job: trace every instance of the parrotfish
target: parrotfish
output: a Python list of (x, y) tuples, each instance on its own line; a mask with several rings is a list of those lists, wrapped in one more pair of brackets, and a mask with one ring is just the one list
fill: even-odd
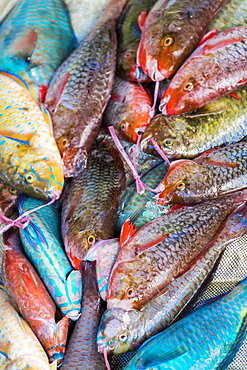
[(12, 370), (21, 370), (25, 369), (34, 370), (57, 370), (57, 365), (55, 360), (52, 364), (49, 364), (47, 356), (42, 346), (27, 323), (26, 323), (12, 306), (9, 301), (6, 291), (2, 283), (0, 286), (0, 328), (1, 332), (0, 341), (0, 365), (1, 369)]
[[(198, 299), (199, 288), (201, 290), (202, 284), (207, 285), (212, 279), (211, 275), (220, 260), (220, 264), (227, 266), (226, 260), (221, 256), (222, 252), (229, 243), (231, 241), (246, 233), (247, 229), (247, 207), (244, 205), (236, 210), (228, 219), (225, 226), (209, 250), (205, 250), (200, 257), (192, 265), (186, 272), (169, 283), (167, 287), (156, 297), (152, 299), (140, 310), (132, 310), (126, 311), (122, 309), (109, 309), (105, 311), (102, 317), (98, 332), (97, 339), (98, 348), (99, 352), (104, 352), (104, 348), (109, 353), (118, 354), (137, 349), (145, 340), (167, 328), (175, 319), (179, 318), (179, 314), (188, 303), (193, 307), (192, 300)], [(243, 250), (246, 249), (243, 243)], [(230, 246), (234, 250), (232, 246)]]
[(194, 0), (189, 1), (185, 0), (158, 0), (145, 18), (145, 14), (140, 20), (142, 35), (137, 54), (137, 63), (142, 67), (143, 71), (155, 81), (160, 81), (173, 75), (180, 66), (196, 47), (201, 40), (206, 30), (209, 21), (227, 0), (210, 1), (212, 0), (202, 0), (198, 1)]
[(238, 142), (246, 136), (247, 128), (247, 87), (243, 86), (235, 92), (240, 97), (240, 101), (229, 95), (223, 97), (201, 108), (193, 114), (177, 116), (171, 116), (157, 115), (148, 126), (143, 136), (141, 146), (142, 150), (151, 154), (158, 155), (153, 145), (150, 141), (150, 137), (154, 139), (168, 158), (172, 159), (189, 158), (193, 158), (210, 149), (224, 145)]
[(247, 279), (244, 279), (233, 291), (222, 297), (199, 307), (164, 331), (146, 341), (129, 363), (123, 370), (146, 369), (154, 369), (199, 370), (226, 369), (234, 358), (240, 345), (246, 337), (247, 289)]
[(115, 20), (120, 14), (126, 0), (110, 0), (99, 20), (89, 34), (62, 65), (58, 69), (50, 84), (45, 101), (46, 106), (51, 114), (54, 130), (54, 135), (63, 159), (65, 173), (65, 177), (70, 177), (75, 175), (82, 166), (86, 167), (87, 155), (98, 133), (100, 126), (103, 112), (110, 95), (115, 72), (116, 46)]
[(1, 159), (0, 164), (0, 178), (7, 184), (25, 194), (39, 199), (46, 200), (50, 197), (59, 196), (62, 190), (64, 181), (62, 161), (54, 138), (48, 114), (40, 109), (38, 105), (31, 97), (23, 82), (15, 76), (1, 72), (0, 75), (0, 155)]
[(128, 0), (122, 13), (117, 23), (116, 28), (118, 38), (117, 61), (116, 72), (123, 78), (131, 81), (146, 82), (150, 80), (148, 76), (144, 73), (141, 67), (136, 64), (136, 56), (138, 47), (141, 37), (141, 31), (138, 24), (138, 18), (143, 11), (146, 15), (155, 3), (155, 0), (136, 0)]
[[(81, 303), (81, 276), (79, 271), (74, 271), (64, 251), (60, 233), (60, 211), (57, 203), (41, 209), (29, 215), (29, 223), (26, 228), (20, 230), (21, 239), (25, 253), (35, 268), (44, 284), (55, 302), (61, 310), (63, 314), (72, 320), (77, 320), (80, 315)], [(20, 215), (27, 211), (33, 209), (44, 204), (42, 201), (22, 196), (18, 205)]]
[(193, 160), (179, 160), (172, 163), (166, 175), (157, 188), (162, 191), (158, 196), (158, 203), (163, 205), (172, 204), (192, 204), (196, 203), (230, 193), (247, 187), (247, 142), (240, 142), (221, 148), (212, 150), (201, 155)]
[(247, 190), (246, 190), (191, 206), (184, 206), (169, 212), (165, 215), (151, 221), (136, 232), (134, 232), (132, 225), (127, 222), (123, 225), (120, 239), (121, 249), (112, 270), (109, 282), (107, 301), (107, 308), (121, 308), (125, 310), (136, 309), (140, 309), (154, 297), (158, 295), (172, 280), (188, 270), (205, 249), (209, 248), (224, 227), (227, 219), (231, 213), (247, 199)]
[(236, 98), (238, 94), (232, 93), (236, 89), (247, 82), (247, 65), (246, 61), (247, 53), (247, 27), (237, 27), (217, 34), (207, 40), (194, 50), (194, 51), (176, 73), (170, 82), (161, 99), (159, 110), (164, 114), (174, 115), (191, 112), (231, 92)]
[(109, 141), (104, 134), (100, 134), (97, 138), (88, 155), (87, 167), (82, 169), (65, 187), (62, 199), (62, 217), (61, 230), (66, 252), (74, 268), (79, 269), (80, 263), (88, 250), (96, 241), (109, 239), (114, 237), (114, 233), (118, 202), (119, 197), (124, 185), (125, 176), (122, 161), (118, 152)]
[(126, 81), (119, 77), (115, 76), (113, 87), (111, 92), (111, 96), (106, 107), (104, 115), (104, 121), (107, 126), (114, 126), (119, 138), (136, 143), (137, 141), (139, 131), (145, 129), (148, 125), (153, 117), (151, 109), (152, 107), (152, 98), (149, 90), (141, 85), (134, 82)]
[(81, 270), (83, 282), (83, 291), (82, 310), (81, 315), (76, 324), (69, 341), (68, 347), (61, 370), (73, 369), (80, 370), (105, 370), (106, 368), (103, 356), (97, 352), (96, 337), (97, 331), (100, 320), (102, 309), (101, 301), (96, 280), (96, 270), (94, 262), (86, 261), (81, 261)]
[(59, 365), (64, 355), (67, 337), (69, 323), (69, 319), (65, 316), (59, 321), (55, 321), (56, 306), (43, 284), (35, 270), (24, 255), (21, 244), (18, 230), (11, 229), (4, 234), (4, 242), (5, 246), (3, 255), (2, 270), (2, 279), (8, 294), (15, 305), (18, 311), (27, 322), (40, 341), (47, 353), (50, 361), (57, 360)]
[(0, 64), (1, 68), (21, 76), (29, 86), (32, 97), (37, 101), (43, 102), (47, 87), (56, 70), (63, 61), (72, 51), (75, 45), (75, 40), (69, 17), (68, 11), (65, 4), (62, 0), (20, 0), (9, 13), (0, 25), (0, 47), (1, 51)]

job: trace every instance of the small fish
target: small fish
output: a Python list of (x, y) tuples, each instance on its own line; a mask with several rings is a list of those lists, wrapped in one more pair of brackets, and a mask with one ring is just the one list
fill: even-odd
[(0, 71), (0, 155), (1, 159), (0, 166), (0, 178), (7, 184), (25, 194), (38, 199), (46, 200), (50, 197), (59, 196), (62, 190), (64, 181), (62, 162), (53, 134), (49, 117), (45, 112), (41, 110), (36, 102), (31, 97), (23, 82), (17, 77), (11, 74)]
[(106, 107), (104, 115), (104, 121), (107, 126), (114, 126), (117, 133), (120, 139), (136, 143), (138, 138), (138, 132), (147, 127), (153, 117), (151, 112), (152, 104), (152, 98), (149, 90), (141, 85), (134, 82), (126, 81), (119, 77), (115, 76), (113, 87), (111, 92), (111, 96)]
[(153, 337), (144, 343), (137, 353), (123, 370), (146, 369), (157, 369), (196, 370), (226, 369), (234, 358), (240, 345), (244, 340), (246, 336), (247, 290), (247, 278), (238, 285), (238, 286), (225, 296), (201, 306), (196, 309), (161, 333)]
[(18, 204), (18, 199), (20, 195), (20, 193), (14, 188), (5, 184), (5, 183), (0, 180), (0, 213), (9, 218), (13, 215), (16, 210), (17, 212)]
[(198, 203), (205, 200), (215, 198), (247, 187), (247, 142), (240, 142), (221, 148), (212, 150), (201, 155), (193, 160), (179, 160), (172, 163), (166, 175), (156, 189), (162, 190), (158, 197), (158, 203), (163, 205), (172, 204), (191, 204)]
[(21, 76), (29, 86), (32, 97), (37, 101), (43, 102), (48, 85), (56, 70), (63, 61), (72, 51), (75, 46), (75, 37), (70, 22), (69, 14), (66, 6), (64, 2), (60, 0), (19, 0), (0, 25), (0, 47), (1, 51), (0, 62), (1, 68)]
[(101, 301), (96, 280), (96, 268), (94, 262), (86, 261), (81, 261), (81, 270), (83, 282), (83, 295), (81, 315), (77, 322), (70, 338), (68, 346), (61, 370), (73, 369), (80, 370), (105, 370), (106, 368), (103, 356), (97, 352), (96, 337), (97, 331), (100, 320), (102, 309)]
[(217, 34), (207, 40), (194, 50), (194, 51), (176, 73), (170, 82), (161, 99), (159, 109), (163, 114), (174, 115), (191, 112), (196, 110), (207, 104), (212, 102), (225, 95), (232, 93), (237, 99), (237, 94), (231, 92), (247, 82), (247, 64), (245, 63), (247, 55), (247, 27), (237, 27)]
[[(60, 233), (60, 211), (57, 203), (41, 209), (29, 215), (29, 223), (27, 227), (20, 230), (21, 239), (25, 253), (35, 268), (44, 284), (57, 305), (61, 309), (62, 313), (72, 320), (77, 320), (80, 315), (81, 303), (81, 276), (79, 271), (74, 271), (64, 251)], [(18, 205), (20, 215), (45, 203), (41, 201), (22, 196)]]
[(118, 152), (104, 135), (100, 134), (97, 138), (88, 155), (87, 167), (82, 169), (65, 187), (62, 199), (62, 217), (61, 230), (66, 252), (74, 268), (79, 269), (80, 263), (89, 249), (96, 241), (109, 239), (114, 237), (114, 232), (117, 213), (118, 200), (124, 185), (125, 176), (122, 161)]
[(132, 224), (127, 222), (122, 227), (120, 240), (121, 248), (110, 276), (107, 300), (107, 306), (109, 309), (114, 308), (121, 308), (125, 310), (136, 309), (140, 309), (154, 297), (158, 295), (173, 279), (179, 276), (190, 268), (191, 264), (199, 257), (204, 250), (210, 247), (224, 227), (227, 219), (231, 213), (247, 199), (247, 189), (243, 191), (211, 200), (192, 206), (184, 206), (169, 212), (165, 215), (151, 221), (136, 232), (134, 232)]
[(158, 0), (145, 18), (145, 16), (140, 20), (142, 31), (142, 35), (137, 54), (137, 62), (153, 81), (160, 81), (173, 75), (184, 61), (188, 57), (198, 44), (206, 31), (207, 25), (210, 20), (227, 0), (210, 1), (212, 0), (202, 0), (198, 1), (194, 0), (189, 1), (185, 0), (177, 0), (173, 1), (165, 0)]
[(2, 283), (0, 286), (0, 328), (1, 332), (0, 341), (0, 368), (8, 370), (21, 370), (25, 369), (34, 370), (57, 370), (57, 365), (55, 360), (52, 364), (49, 364), (47, 356), (42, 346), (27, 323), (26, 323), (12, 306), (9, 301), (6, 291)]

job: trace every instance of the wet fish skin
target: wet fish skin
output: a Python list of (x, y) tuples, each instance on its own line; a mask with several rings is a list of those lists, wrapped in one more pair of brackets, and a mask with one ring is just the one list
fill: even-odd
[(112, 145), (105, 136), (100, 134), (96, 140), (88, 156), (87, 167), (79, 172), (77, 176), (73, 178), (69, 184), (65, 186), (65, 190), (62, 200), (62, 218), (61, 229), (66, 252), (74, 268), (79, 269), (80, 262), (84, 257), (86, 253), (95, 241), (109, 239), (114, 237), (114, 231), (117, 212), (118, 199), (123, 188), (125, 178), (122, 161), (117, 150)]
[(5, 184), (4, 182), (0, 181), (0, 212), (7, 217), (9, 217), (13, 215), (16, 210), (17, 212), (18, 202), (18, 198), (20, 194), (16, 189)]
[(81, 316), (78, 320), (71, 336), (61, 370), (74, 369), (81, 370), (85, 369), (92, 370), (105, 370), (106, 368), (103, 356), (98, 353), (96, 343), (96, 336), (102, 310), (102, 306), (97, 284), (96, 279), (96, 267), (94, 262), (88, 261), (81, 261), (81, 270), (83, 282), (83, 295)]
[(215, 1), (214, 2), (206, 0), (199, 1), (180, 1), (158, 0), (149, 13), (144, 24), (142, 31), (142, 35), (137, 54), (137, 62), (153, 81), (160, 81), (173, 75), (176, 71), (197, 45), (206, 31), (207, 25), (210, 20), (225, 2), (225, 0)]
[[(0, 59), (1, 69), (20, 75), (25, 80), (29, 87), (31, 94), (36, 101), (39, 101), (40, 89), (43, 84), (47, 89), (47, 87), (56, 70), (66, 57), (71, 53), (75, 46), (75, 37), (70, 22), (68, 10), (64, 2), (60, 0), (20, 0), (14, 7), (5, 18), (0, 26), (0, 49), (2, 50)], [(52, 33), (53, 37), (49, 37)]]
[(200, 255), (204, 248), (208, 248), (217, 236), (231, 212), (244, 202), (247, 192), (245, 189), (244, 191), (208, 201), (203, 203), (187, 207), (185, 206), (149, 222), (130, 237), (121, 249), (111, 273), (108, 290), (107, 303), (107, 308), (121, 308), (125, 310), (136, 309), (140, 309), (148, 302), (168, 285), (170, 281), (179, 276), (188, 269), (191, 265)]
[(149, 139), (152, 137), (160, 146), (169, 159), (193, 158), (206, 151), (220, 146), (237, 142), (245, 137), (247, 124), (246, 115), (246, 109), (247, 89), (245, 86), (235, 91), (241, 100), (228, 95), (202, 108), (193, 114), (189, 115), (173, 116), (165, 116), (160, 114), (155, 117), (147, 128), (143, 136), (141, 147), (143, 151), (154, 155), (158, 155)]
[(54, 303), (35, 270), (24, 255), (21, 244), (18, 230), (11, 229), (8, 233), (4, 233), (4, 249), (2, 265), (2, 276), (3, 282), (7, 291), (22, 317), (27, 321), (33, 331), (37, 336), (47, 353), (50, 361), (57, 360), (58, 364), (62, 361), (65, 351), (69, 323), (69, 319), (65, 316), (59, 321), (55, 322), (56, 307)]
[(216, 29), (220, 32), (227, 30), (234, 27), (245, 26), (247, 25), (246, 19), (247, 11), (246, 4), (247, 6), (246, 0), (240, 0), (242, 1), (234, 0), (228, 0), (222, 7), (213, 19), (209, 23), (207, 31), (215, 30)]
[[(227, 368), (223, 365), (229, 354), (229, 362), (236, 353), (237, 349), (236, 347), (238, 342), (242, 342), (245, 336), (244, 331), (246, 328), (246, 292), (247, 282), (245, 278), (238, 286), (225, 296), (215, 301), (210, 302), (197, 308), (188, 315), (161, 333), (155, 336), (144, 344), (133, 358), (124, 369), (126, 370), (137, 369), (143, 369), (153, 368), (154, 370), (163, 369), (201, 369), (206, 370), (220, 368)], [(234, 351), (233, 355), (230, 350)]]
[(246, 160), (247, 154), (247, 142), (240, 142), (221, 148), (209, 152), (201, 155), (193, 160), (179, 160), (172, 163), (166, 175), (158, 187), (162, 191), (158, 196), (159, 204), (192, 204), (196, 203), (230, 193), (247, 187), (247, 164)]

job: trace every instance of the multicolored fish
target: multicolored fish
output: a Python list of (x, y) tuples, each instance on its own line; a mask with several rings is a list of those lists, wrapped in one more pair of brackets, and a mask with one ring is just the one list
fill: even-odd
[(145, 342), (136, 354), (123, 370), (149, 369), (151, 368), (155, 370), (162, 369), (189, 370), (193, 369), (197, 370), (202, 369), (207, 370), (216, 369), (226, 369), (234, 358), (240, 345), (244, 340), (246, 336), (247, 293), (247, 279), (244, 279), (234, 290), (223, 297), (203, 305), (199, 307), (164, 331)]
[(11, 305), (4, 287), (1, 283), (0, 285), (0, 328), (1, 332), (0, 341), (0, 365), (1, 369), (12, 370), (21, 370), (25, 369), (34, 370), (57, 370), (57, 365), (55, 360), (52, 364), (49, 364), (47, 356), (43, 348), (31, 329), (28, 325)]
[(56, 70), (63, 61), (72, 51), (75, 46), (75, 40), (73, 31), (71, 25), (68, 11), (64, 2), (60, 0), (20, 0), (9, 13), (0, 25), (0, 47), (1, 51), (0, 62), (1, 69), (20, 75), (26, 82), (30, 89), (30, 93), (35, 100), (43, 102), (48, 85)]
[(58, 197), (62, 191), (64, 180), (62, 162), (53, 134), (49, 117), (45, 111), (41, 111), (38, 105), (31, 97), (23, 82), (14, 75), (0, 71), (0, 155), (1, 159), (0, 164), (0, 178), (7, 184), (25, 194), (38, 199), (46, 200), (55, 196)]
[(194, 0), (177, 0), (173, 1), (165, 0), (158, 0), (150, 11), (148, 15), (143, 14), (139, 21), (142, 31), (142, 35), (137, 54), (137, 62), (153, 81), (160, 81), (169, 77), (175, 73), (184, 61), (192, 52), (201, 40), (205, 32), (209, 21), (227, 0), (210, 1), (212, 0), (202, 0), (198, 1)]
[[(81, 276), (79, 271), (74, 271), (64, 251), (60, 233), (60, 212), (57, 202), (39, 210), (29, 215), (29, 223), (27, 227), (20, 230), (21, 239), (25, 253), (35, 268), (48, 291), (64, 315), (73, 320), (77, 320), (80, 315), (81, 305)], [(45, 204), (41, 201), (22, 196), (18, 205), (20, 216), (26, 211), (31, 210), (39, 206)]]

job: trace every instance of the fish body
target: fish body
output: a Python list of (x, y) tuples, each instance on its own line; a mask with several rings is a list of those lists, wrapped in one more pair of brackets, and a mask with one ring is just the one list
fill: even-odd
[(236, 93), (241, 100), (238, 100), (231, 96), (227, 95), (203, 107), (193, 114), (177, 116), (165, 116), (160, 114), (155, 117), (147, 128), (143, 136), (141, 146), (142, 150), (150, 154), (158, 155), (150, 141), (152, 137), (159, 145), (162, 150), (170, 159), (193, 158), (206, 151), (220, 146), (235, 143), (241, 140), (246, 136), (247, 122), (246, 117), (247, 107), (246, 103), (247, 95), (247, 88), (244, 86), (238, 89)]
[(73, 369), (82, 370), (86, 369), (91, 370), (105, 370), (106, 368), (103, 356), (98, 353), (96, 343), (96, 336), (101, 314), (102, 306), (97, 284), (95, 263), (88, 261), (81, 261), (81, 268), (83, 283), (82, 313), (76, 324), (69, 341), (68, 347), (64, 361), (62, 365), (61, 370)]
[[(81, 277), (79, 272), (73, 270), (64, 251), (60, 233), (60, 213), (57, 204), (53, 204), (29, 215), (30, 222), (25, 229), (20, 230), (21, 239), (25, 253), (37, 271), (41, 279), (57, 305), (61, 309), (62, 313), (72, 320), (76, 320), (80, 316), (81, 300)], [(18, 206), (20, 215), (21, 214), (45, 203), (34, 199), (25, 197), (21, 197)]]
[(189, 1), (185, 0), (181, 1), (158, 0), (148, 14), (142, 29), (142, 35), (137, 54), (137, 62), (153, 81), (160, 81), (173, 75), (184, 61), (191, 53), (195, 48), (203, 36), (206, 31), (207, 25), (210, 20), (225, 2), (225, 0), (213, 1), (208, 0), (194, 1), (196, 0)]
[(112, 270), (109, 282), (107, 301), (107, 308), (121, 308), (125, 310), (136, 309), (140, 309), (154, 297), (158, 295), (173, 279), (177, 277), (190, 268), (191, 264), (198, 258), (204, 250), (210, 247), (221, 230), (225, 225), (226, 220), (235, 209), (244, 202), (247, 192), (243, 191), (195, 205), (191, 206), (184, 206), (154, 220), (145, 225), (135, 233), (131, 232), (131, 228), (121, 231), (127, 235), (126, 240), (122, 240), (122, 247)]
[(20, 370), (24, 369), (37, 370), (53, 370), (57, 369), (56, 361), (51, 364), (49, 364), (47, 356), (43, 348), (38, 340), (29, 326), (20, 316), (10, 303), (4, 286), (1, 283), (0, 288), (0, 328), (1, 332), (0, 345), (1, 350), (0, 355), (0, 363), (1, 369), (12, 370)]
[(170, 82), (161, 99), (159, 110), (164, 114), (174, 115), (191, 112), (235, 90), (247, 81), (247, 65), (245, 62), (247, 54), (247, 27), (244, 26), (231, 29), (217, 34), (206, 41), (199, 46), (194, 51), (180, 68)]
[(52, 131), (48, 116), (41, 111), (38, 105), (31, 97), (27, 89), (15, 80), (15, 76), (3, 73), (0, 73), (0, 155), (1, 159), (0, 170), (0, 178), (6, 183), (19, 191), (35, 198), (46, 200), (55, 195), (60, 195), (64, 183), (62, 162)]
[(236, 354), (238, 347), (246, 336), (246, 316), (247, 312), (246, 297), (247, 281), (245, 279), (231, 292), (215, 301), (210, 302), (199, 307), (164, 331), (146, 342), (142, 346), (135, 356), (124, 369), (126, 370), (137, 369), (174, 369), (178, 370), (193, 369), (198, 369), (209, 370), (219, 368), (226, 368), (232, 360)]
[(60, 0), (20, 0), (13, 8), (5, 18), (0, 26), (0, 43), (1, 53), (0, 62), (1, 68), (21, 76), (29, 86), (31, 94), (36, 101), (40, 101), (40, 88), (47, 87), (56, 70), (63, 61), (72, 51), (75, 45), (75, 40), (67, 8), (64, 2)]
[(43, 284), (38, 275), (23, 253), (19, 236), (19, 231), (12, 231), (7, 237), (5, 232), (4, 237), (5, 246), (2, 265), (2, 274), (3, 282), (8, 293), (22, 316), (28, 323), (33, 331), (37, 336), (47, 353), (51, 361), (57, 360), (59, 364), (63, 357), (65, 350), (69, 323), (69, 319), (65, 316), (59, 322), (55, 322), (56, 306)]
[(246, 0), (240, 0), (242, 1), (234, 0), (228, 0), (222, 7), (213, 19), (209, 23), (207, 31), (216, 30), (216, 29), (220, 32), (227, 30), (234, 27), (245, 26), (247, 25), (246, 20), (247, 9), (246, 6), (247, 5)]
[[(106, 310), (102, 317), (97, 336), (98, 351), (102, 353), (105, 348), (108, 353), (118, 354), (138, 349), (141, 344), (149, 338), (167, 328), (178, 316), (182, 310), (194, 297), (213, 269), (215, 264), (222, 252), (229, 243), (235, 239), (246, 233), (247, 227), (246, 205), (236, 210), (233, 215), (229, 217), (224, 228), (208, 251), (205, 251), (186, 272), (169, 283), (167, 287), (156, 297), (152, 298), (142, 309), (125, 311), (125, 310), (118, 308)], [(219, 262), (223, 264), (224, 256)]]
[(118, 135), (121, 139), (136, 143), (138, 138), (138, 131), (147, 127), (152, 118), (151, 107), (152, 109), (152, 100), (151, 95), (148, 89), (134, 82), (126, 81), (119, 77), (115, 76), (113, 87), (111, 92), (111, 96), (106, 107), (104, 115), (104, 122), (109, 126), (114, 126), (115, 129)]
[(179, 160), (172, 163), (166, 175), (158, 187), (161, 191), (158, 196), (159, 204), (192, 204), (196, 203), (230, 193), (247, 187), (247, 142), (241, 142), (207, 152), (192, 160)]
[(100, 135), (95, 142), (88, 156), (87, 167), (79, 172), (65, 187), (64, 195), (62, 199), (62, 217), (61, 230), (66, 252), (74, 268), (79, 269), (80, 263), (89, 249), (96, 241), (109, 239), (114, 237), (115, 222), (117, 215), (118, 198), (124, 185), (124, 173), (122, 161), (117, 150), (112, 145), (104, 135)]
[(117, 61), (116, 72), (123, 78), (131, 81), (146, 82), (150, 80), (148, 77), (136, 63), (136, 56), (138, 47), (141, 37), (141, 30), (138, 24), (138, 17), (143, 11), (148, 13), (151, 8), (154, 4), (156, 0), (135, 1), (137, 0), (128, 0), (128, 1), (117, 23), (116, 28), (118, 38)]

